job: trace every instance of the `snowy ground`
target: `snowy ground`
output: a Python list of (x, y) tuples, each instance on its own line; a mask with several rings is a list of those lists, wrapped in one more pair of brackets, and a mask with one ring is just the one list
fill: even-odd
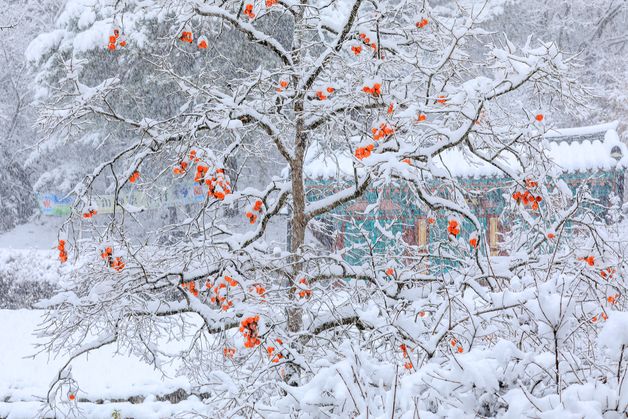
[(59, 228), (63, 219), (54, 217), (43, 217), (32, 222), (18, 226), (14, 229), (8, 232), (0, 233), (0, 249), (20, 249), (24, 250), (39, 249), (54, 249), (58, 238), (57, 235)]

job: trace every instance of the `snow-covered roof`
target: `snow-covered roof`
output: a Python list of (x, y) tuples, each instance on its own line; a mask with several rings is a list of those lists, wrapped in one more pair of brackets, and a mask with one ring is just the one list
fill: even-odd
[(353, 164), (356, 160), (346, 152), (336, 153), (332, 154), (322, 149), (319, 143), (313, 143), (309, 148), (306, 154), (304, 168), (306, 177), (310, 179), (327, 179), (344, 178), (353, 174)]
[(545, 137), (550, 140), (548, 145), (550, 158), (560, 167), (568, 172), (600, 170), (610, 170), (616, 168), (625, 168), (628, 164), (628, 147), (620, 139), (617, 131), (618, 121), (610, 123), (587, 127), (560, 129), (549, 132)]
[[(545, 134), (547, 157), (565, 172), (570, 173), (612, 169), (628, 167), (628, 147), (622, 143), (616, 130), (618, 121), (609, 123), (585, 127), (558, 129), (553, 129)], [(330, 154), (321, 152), (319, 145), (315, 144), (310, 149), (306, 158), (306, 176), (311, 179), (329, 179), (353, 175), (353, 157), (345, 153)], [(483, 161), (460, 148), (452, 148), (443, 153), (437, 164), (448, 171), (453, 177), (483, 177), (498, 176), (502, 173), (494, 166)], [(502, 163), (517, 172), (521, 171), (520, 164), (513, 154), (502, 153)], [(617, 159), (616, 152), (620, 153), (621, 158)]]

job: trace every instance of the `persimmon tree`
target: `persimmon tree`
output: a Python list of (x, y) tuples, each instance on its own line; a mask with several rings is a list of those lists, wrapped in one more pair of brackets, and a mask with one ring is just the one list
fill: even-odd
[[(596, 341), (598, 330), (626, 322), (619, 310), (624, 306), (623, 249), (599, 220), (599, 209), (610, 211), (583, 190), (571, 192), (544, 151), (543, 133), (553, 124), (542, 115), (553, 106), (577, 106), (586, 96), (570, 73), (571, 63), (551, 42), (532, 41), (517, 47), (504, 37), (480, 29), (491, 7), (378, 1), (302, 2), (99, 1), (89, 6), (70, 1), (53, 39), (40, 37), (40, 82), (46, 85), (40, 123), (48, 142), (70, 147), (98, 131), (105, 156), (74, 189), (76, 203), (60, 234), (59, 255), (66, 268), (65, 290), (44, 304), (50, 310), (42, 332), (50, 338), (44, 350), (67, 353), (68, 361), (56, 375), (48, 394), (49, 407), (64, 412), (74, 409), (80, 386), (71, 376), (71, 361), (106, 345), (118, 345), (159, 368), (176, 360), (199, 388), (212, 415), (335, 417), (382, 415), (514, 415), (574, 408), (561, 398), (568, 392), (577, 407), (588, 403), (577, 387), (590, 385), (601, 410), (619, 415), (625, 405), (625, 342)], [(393, 227), (380, 222), (376, 227), (387, 244), (383, 251), (366, 235), (352, 247), (361, 249), (362, 259), (349, 263), (345, 249), (322, 244), (312, 236), (328, 219), (376, 214), (383, 200), (353, 212), (343, 211), (373, 189), (381, 194), (400, 185), (407, 191), (403, 199), (418, 203), (442, 229), (441, 239), (422, 247), (392, 234)], [(491, 165), (505, 180), (510, 225), (501, 250), (511, 256), (491, 257), (483, 225), (470, 204), (474, 194), (446, 167), (444, 156), (454, 150), (464, 157), (459, 163)], [(151, 212), (121, 199), (132, 190), (155, 196), (168, 184), (189, 184), (201, 189), (204, 198), (183, 220), (150, 231), (143, 227)], [(310, 195), (308, 175), (313, 164), (320, 161), (340, 174), (329, 187)], [(99, 214), (91, 199), (102, 192), (114, 194), (114, 214)], [(244, 51), (253, 58), (253, 68), (238, 67)], [(180, 352), (165, 349), (170, 341), (186, 343)], [(254, 170), (234, 187), (234, 179), (247, 168)], [(257, 176), (257, 167), (267, 167), (272, 177)], [(513, 92), (529, 101), (511, 103)], [(236, 206), (241, 212), (234, 218), (225, 211)], [(174, 231), (168, 242), (155, 239)], [(287, 229), (287, 240), (276, 239)]]

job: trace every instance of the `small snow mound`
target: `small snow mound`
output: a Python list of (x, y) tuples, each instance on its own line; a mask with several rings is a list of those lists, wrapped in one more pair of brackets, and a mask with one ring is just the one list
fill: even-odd
[(612, 352), (619, 353), (622, 346), (628, 346), (628, 312), (610, 311), (608, 314), (608, 319), (605, 323), (603, 328), (598, 337), (598, 340), (601, 345), (607, 347)]
[(58, 47), (66, 35), (66, 30), (59, 29), (51, 32), (38, 35), (28, 46), (24, 52), (26, 60), (31, 63), (35, 63), (42, 59), (43, 56), (47, 54), (52, 50)]

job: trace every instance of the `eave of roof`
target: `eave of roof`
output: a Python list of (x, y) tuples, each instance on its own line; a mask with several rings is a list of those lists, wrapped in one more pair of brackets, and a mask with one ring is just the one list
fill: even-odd
[[(585, 172), (603, 170), (625, 169), (628, 164), (628, 147), (621, 141), (617, 132), (618, 121), (608, 123), (584, 127), (552, 129), (545, 133), (547, 157), (555, 163), (565, 173)], [(499, 176), (503, 173), (494, 166), (487, 163), (474, 156), (470, 156), (461, 149), (454, 148), (446, 151), (437, 164), (453, 176), (461, 178), (483, 178)], [(324, 156), (313, 148), (307, 152), (309, 157), (306, 164), (306, 176), (311, 179), (330, 179), (353, 176), (353, 158), (345, 153)], [(512, 155), (504, 154), (501, 162), (520, 172), (521, 168), (516, 158)], [(610, 155), (614, 147), (618, 147), (622, 155), (619, 160)]]

